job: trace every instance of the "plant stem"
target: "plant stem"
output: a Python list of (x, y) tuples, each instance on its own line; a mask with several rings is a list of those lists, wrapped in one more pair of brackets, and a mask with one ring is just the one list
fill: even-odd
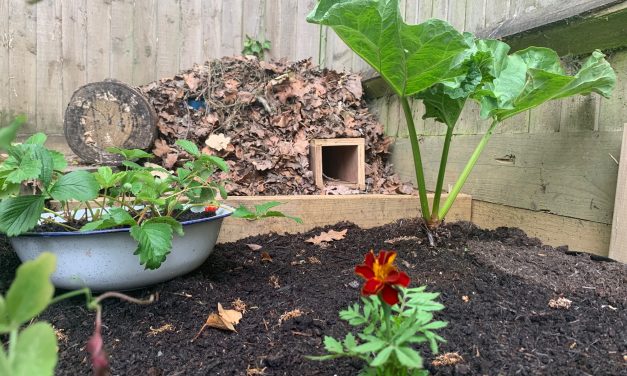
[(10, 334), (8, 348), (8, 363), (12, 365), (15, 355), (16, 357), (15, 350), (17, 344), (18, 334), (18, 330), (19, 329), (15, 328), (10, 331)]
[(447, 130), (443, 147), (442, 152), (436, 186), (434, 195), (434, 199), (432, 208), (431, 221), (439, 221), (443, 218), (439, 218), (438, 214), (445, 174), (446, 168), (450, 145), (452, 139), (453, 131), (453, 127), (447, 127)]
[(416, 131), (409, 103), (406, 97), (400, 97), (402, 106), (405, 116), (410, 138), (411, 144), (418, 190), (419, 192), (420, 202), (422, 214), (425, 221), (429, 219), (429, 207), (427, 197), (426, 187), (418, 140)]
[(56, 304), (57, 303), (63, 300), (71, 298), (76, 296), (83, 295), (84, 295), (90, 300), (91, 295), (91, 291), (87, 288), (83, 288), (81, 289), (72, 291), (59, 295), (55, 297), (51, 300), (50, 305)]
[(391, 309), (389, 305), (380, 297), (379, 297), (383, 310), (384, 321), (386, 329), (385, 330), (386, 336), (388, 341), (391, 341), (392, 337), (391, 332)]
[(492, 134), (495, 128), (500, 123), (495, 119), (491, 124), (489, 129), (484, 135), (471, 156), (448, 196), (444, 204), (440, 209), (437, 216), (441, 219), (444, 218), (452, 206), (457, 196), (461, 190), (486, 145)]

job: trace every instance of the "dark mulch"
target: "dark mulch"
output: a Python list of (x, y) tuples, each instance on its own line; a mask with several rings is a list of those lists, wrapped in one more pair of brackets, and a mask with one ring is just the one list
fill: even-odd
[[(160, 300), (151, 306), (137, 306), (115, 301), (104, 304), (104, 333), (114, 375), (245, 375), (248, 369), (265, 369), (265, 375), (356, 375), (361, 364), (353, 361), (315, 362), (304, 359), (304, 355), (321, 354), (323, 335), (343, 336), (349, 328), (338, 317), (338, 311), (358, 299), (359, 291), (350, 285), (358, 279), (352, 271), (368, 249), (393, 248), (399, 252), (399, 265), (411, 275), (413, 285), (427, 284), (430, 290), (439, 291), (446, 308), (438, 317), (450, 323), (441, 333), (448, 341), (440, 350), (462, 354), (464, 362), (455, 366), (437, 368), (430, 365), (433, 355), (425, 352), (430, 371), (435, 374), (608, 375), (625, 374), (627, 349), (626, 306), (627, 266), (618, 263), (591, 260), (590, 256), (544, 246), (515, 229), (480, 230), (469, 224), (459, 223), (445, 226), (438, 248), (429, 248), (413, 220), (365, 231), (349, 224), (337, 224), (334, 229), (348, 229), (347, 237), (324, 248), (303, 242), (320, 231), (288, 236), (261, 236), (219, 246), (207, 262), (194, 273), (133, 294), (142, 297), (158, 292)], [(85, 310), (79, 299), (51, 307), (42, 317), (55, 325), (67, 338), (60, 341), (59, 375), (85, 374), (89, 369), (84, 344), (92, 329), (93, 313)], [(228, 308), (238, 298), (247, 304), (247, 310), (235, 334), (209, 328), (194, 344), (190, 342), (210, 312), (215, 311), (218, 301)], [(5, 248), (0, 257), (0, 291), (5, 291), (19, 261)], [(548, 308), (549, 300), (561, 296), (573, 301), (569, 310)], [(306, 314), (279, 324), (279, 316), (296, 308)], [(399, 241), (393, 247), (384, 240), (415, 235), (420, 239)], [(151, 329), (161, 328), (169, 323), (174, 329), (151, 335)], [(261, 262), (261, 251), (270, 253), (273, 262)], [(263, 245), (262, 251), (249, 250), (247, 243)], [(278, 287), (271, 282), (272, 275), (278, 277)]]

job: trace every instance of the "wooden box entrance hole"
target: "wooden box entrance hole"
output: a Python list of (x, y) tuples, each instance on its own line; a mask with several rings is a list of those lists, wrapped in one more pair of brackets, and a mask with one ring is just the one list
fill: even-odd
[(361, 189), (365, 189), (365, 140), (362, 138), (346, 138), (344, 139), (315, 139), (311, 141), (310, 156), (310, 163), (314, 176), (316, 186), (321, 189), (330, 185), (344, 185), (355, 188)]

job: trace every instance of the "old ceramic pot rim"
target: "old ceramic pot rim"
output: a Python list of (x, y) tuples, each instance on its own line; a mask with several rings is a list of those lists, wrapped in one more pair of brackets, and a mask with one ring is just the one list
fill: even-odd
[[(55, 232), (30, 232), (19, 235), (21, 237), (40, 237), (85, 236), (96, 234), (124, 232), (130, 232), (129, 226), (124, 228), (109, 229), (86, 231), (77, 231)], [(224, 218), (230, 216), (235, 209), (226, 205), (221, 205), (215, 216), (206, 218), (195, 219), (179, 222), (184, 226), (199, 223), (212, 221)], [(77, 211), (77, 217), (81, 217), (85, 211), (85, 208)], [(44, 213), (41, 217), (48, 218), (55, 216), (50, 213)]]

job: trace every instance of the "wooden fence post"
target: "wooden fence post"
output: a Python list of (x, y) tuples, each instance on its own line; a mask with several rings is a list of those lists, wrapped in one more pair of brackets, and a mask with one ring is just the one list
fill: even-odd
[(612, 225), (612, 231), (610, 244), (609, 257), (615, 260), (627, 263), (627, 130), (627, 123), (624, 124), (623, 134), (619, 164), (618, 177)]

